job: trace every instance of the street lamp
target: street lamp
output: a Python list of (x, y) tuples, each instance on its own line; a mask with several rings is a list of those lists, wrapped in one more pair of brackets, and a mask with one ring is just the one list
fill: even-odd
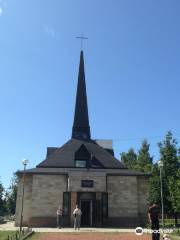
[(161, 204), (162, 218), (162, 225), (164, 229), (164, 210), (163, 195), (163, 187), (162, 178), (162, 174), (163, 162), (162, 161), (158, 161), (158, 165), (160, 170), (160, 181), (161, 195)]
[(27, 159), (23, 159), (22, 162), (22, 163), (24, 167), (23, 175), (22, 186), (22, 198), (21, 207), (21, 211), (20, 226), (20, 231), (22, 231), (23, 216), (23, 209), (24, 195), (24, 187), (25, 177), (25, 173), (26, 167), (29, 161)]

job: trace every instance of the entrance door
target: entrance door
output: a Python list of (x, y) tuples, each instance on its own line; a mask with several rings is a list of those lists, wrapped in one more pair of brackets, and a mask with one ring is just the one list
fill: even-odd
[(80, 206), (82, 213), (81, 220), (81, 224), (82, 226), (86, 226), (87, 227), (92, 226), (92, 201), (90, 200), (80, 200)]

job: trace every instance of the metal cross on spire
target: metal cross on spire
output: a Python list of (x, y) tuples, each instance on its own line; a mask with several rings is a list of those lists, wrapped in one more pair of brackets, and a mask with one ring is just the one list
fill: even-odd
[(81, 50), (83, 50), (83, 41), (88, 39), (86, 36), (85, 38), (83, 34), (80, 34), (82, 35), (75, 38), (81, 39)]

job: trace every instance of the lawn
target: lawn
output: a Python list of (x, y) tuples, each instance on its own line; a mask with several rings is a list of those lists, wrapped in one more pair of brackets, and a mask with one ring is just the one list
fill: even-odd
[(1, 229), (0, 234), (0, 240), (8, 240), (8, 236), (12, 238), (11, 239), (15, 240), (17, 236), (18, 238), (20, 234), (22, 237), (23, 234), (19, 232), (15, 231), (2, 231)]
[(173, 240), (180, 240), (180, 236), (176, 236), (174, 235), (170, 238)]
[(10, 235), (16, 232), (10, 231), (0, 231), (0, 240), (7, 240), (8, 239), (8, 235)]

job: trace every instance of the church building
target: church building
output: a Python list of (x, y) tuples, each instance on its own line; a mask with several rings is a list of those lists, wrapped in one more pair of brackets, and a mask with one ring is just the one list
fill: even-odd
[(62, 147), (48, 147), (45, 159), (34, 168), (23, 171), (17, 171), (19, 181), (16, 208), (15, 225), (19, 227), (21, 220), (21, 211), (23, 216), (22, 220), (23, 226), (38, 227), (56, 227), (56, 211), (59, 206), (63, 208), (63, 224), (68, 227), (73, 226), (73, 211), (77, 203), (82, 211), (81, 225), (85, 227), (116, 227), (134, 227), (141, 226), (146, 223), (147, 219), (148, 191), (148, 175), (127, 169), (114, 155), (112, 140), (96, 140), (91, 137), (91, 130), (89, 124), (88, 107), (87, 100), (85, 76), (83, 51), (80, 52), (80, 59), (78, 80), (74, 120), (71, 138)]

